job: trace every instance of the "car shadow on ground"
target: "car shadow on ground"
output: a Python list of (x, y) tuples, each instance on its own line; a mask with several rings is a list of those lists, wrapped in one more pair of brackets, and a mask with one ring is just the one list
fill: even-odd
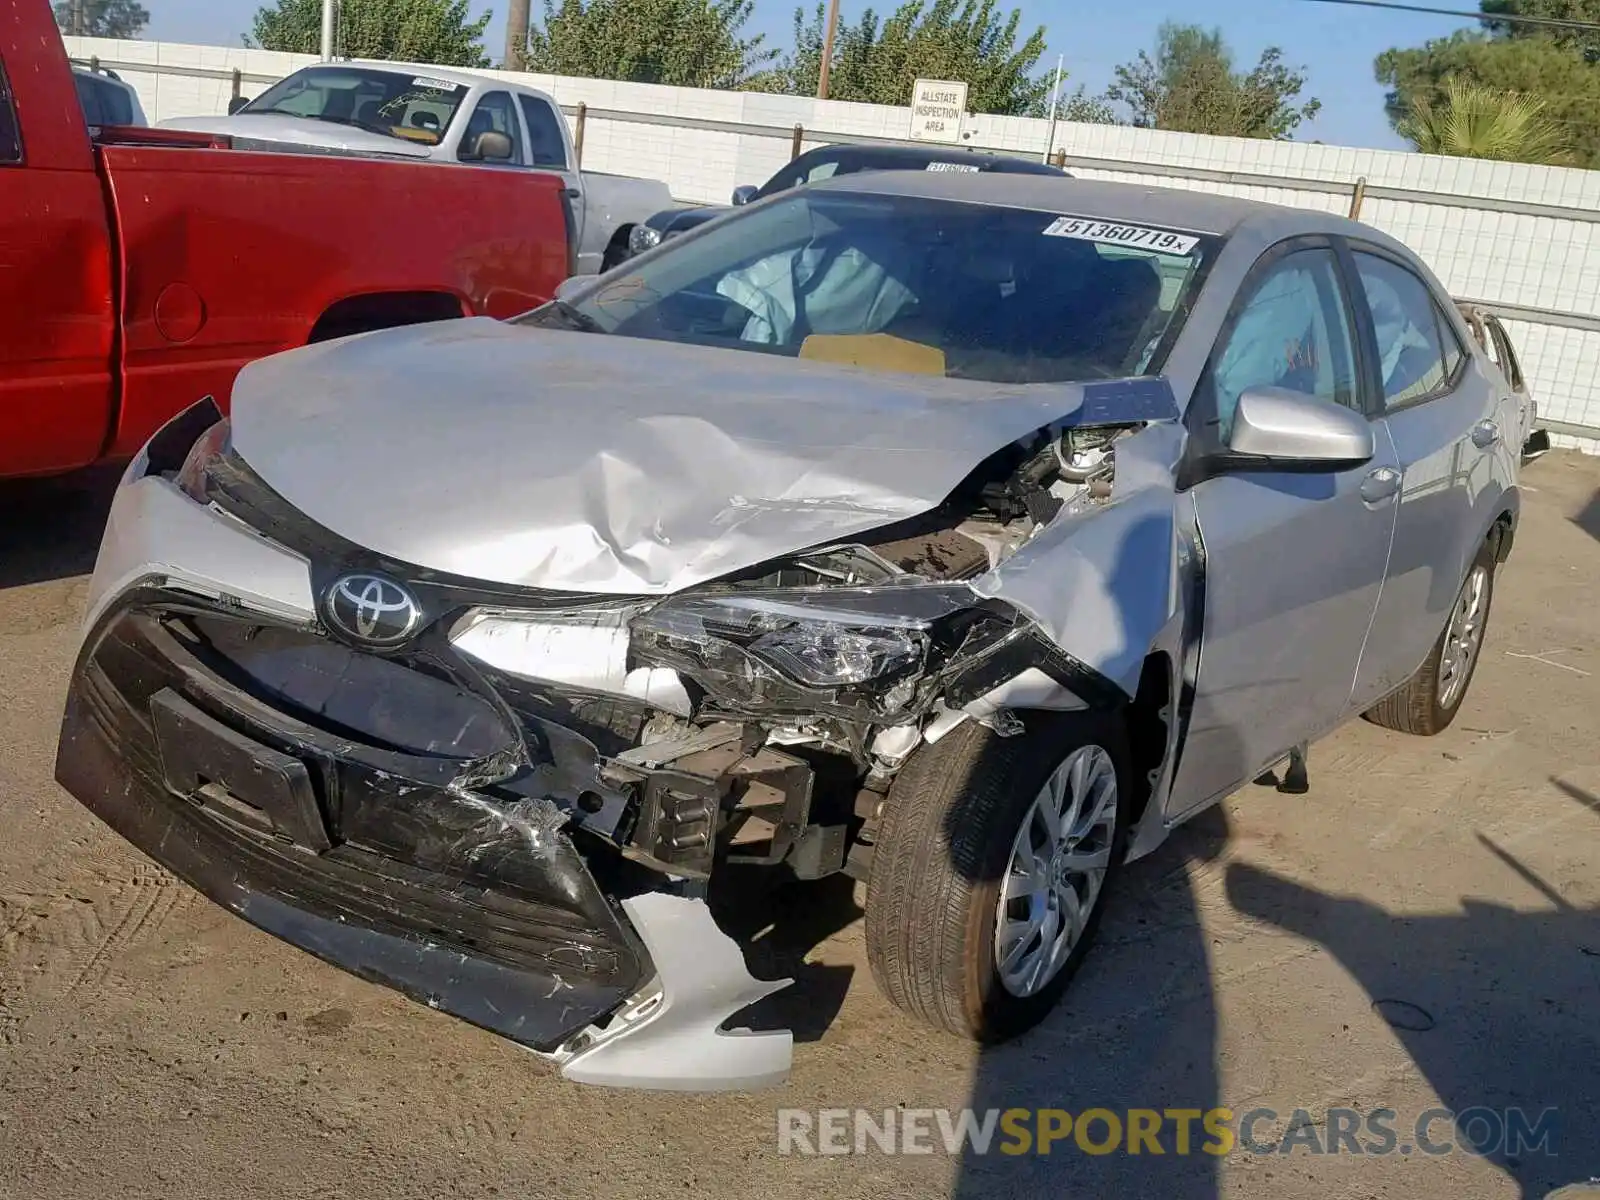
[(1592, 537), (1600, 542), (1600, 491), (1597, 491), (1589, 500), (1587, 504), (1572, 517), (1572, 521)]
[(742, 945), (750, 971), (759, 979), (793, 979), (795, 983), (736, 1015), (733, 1025), (763, 1031), (789, 1028), (798, 1042), (818, 1041), (834, 1022), (843, 1005), (855, 970), (850, 965), (807, 962), (807, 956), (817, 947), (861, 918), (862, 910), (855, 900), (855, 881), (840, 873), (815, 882), (786, 881), (765, 870), (731, 870), (716, 875), (709, 901), (721, 929)]
[[(1527, 1200), (1547, 1196), (1554, 1187), (1600, 1177), (1600, 1041), (1593, 1006), (1575, 1012), (1563, 998), (1600, 995), (1600, 909), (1578, 909), (1506, 848), (1479, 834), (1478, 841), (1492, 856), (1544, 898), (1544, 906), (1534, 912), (1463, 898), (1460, 912), (1411, 916), (1391, 914), (1358, 897), (1325, 894), (1247, 864), (1229, 864), (1226, 877), (1227, 896), (1237, 912), (1323, 946), (1363, 987), (1443, 1106), (1458, 1115), (1454, 1129), (1445, 1121), (1430, 1131), (1431, 1142), (1475, 1147), (1516, 1184)], [(1536, 1135), (1542, 1116), (1554, 1109), (1546, 1148), (1508, 1145), (1507, 1126), (1520, 1119)], [(1600, 798), (1556, 778), (1555, 787), (1600, 819)]]
[(109, 507), (120, 475), (120, 468), (97, 469), (58, 478), (0, 482), (0, 512), (6, 514), (0, 524), (0, 589), (66, 578), (92, 571)]
[(1217, 1018), (1207, 944), (1194, 894), (1194, 874), (1221, 856), (1229, 834), (1224, 809), (1213, 807), (1182, 826), (1153, 854), (1127, 867), (1111, 894), (1097, 940), (1059, 1006), (1041, 1026), (1017, 1041), (983, 1049), (978, 1057), (968, 1104), (980, 1115), (991, 1109), (1066, 1110), (1075, 1120), (1089, 1109), (1104, 1109), (1125, 1124), (1129, 1109), (1195, 1109), (1189, 1153), (1177, 1154), (1176, 1125), (1167, 1121), (1160, 1131), (1161, 1155), (1126, 1153), (1126, 1132), (1113, 1150), (1096, 1152), (1108, 1139), (1110, 1127), (1102, 1117), (1087, 1127), (1088, 1151), (1077, 1142), (1075, 1128), (1046, 1151), (1036, 1141), (1023, 1153), (1007, 1153), (999, 1136), (986, 1153), (965, 1152), (952, 1194), (962, 1200), (994, 1196), (1159, 1196), (1166, 1200), (1208, 1200), (1218, 1195), (1217, 1157), (1201, 1150), (1207, 1140), (1198, 1115), (1222, 1105), (1216, 1050)]

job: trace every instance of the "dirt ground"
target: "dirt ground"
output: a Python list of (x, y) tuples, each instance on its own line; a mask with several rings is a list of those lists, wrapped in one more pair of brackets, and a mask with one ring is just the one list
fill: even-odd
[[(404, 1197), (827, 1196), (1275, 1197), (1327, 1200), (1529, 1197), (1600, 1174), (1600, 569), (1600, 461), (1555, 453), (1530, 468), (1522, 535), (1498, 586), (1482, 667), (1456, 726), (1435, 740), (1407, 739), (1358, 722), (1312, 749), (1309, 796), (1250, 786), (1126, 874), (1090, 961), (1052, 1021), (1022, 1042), (985, 1052), (902, 1019), (876, 994), (865, 962), (857, 903), (848, 886), (788, 890), (748, 916), (763, 968), (799, 976), (783, 1003), (801, 1036), (790, 1085), (771, 1094), (685, 1098), (577, 1088), (513, 1045), (316, 962), (200, 899), (107, 831), (51, 782), (56, 730), (105, 491), (57, 484), (0, 493), (0, 1138), (0, 1196), (24, 1198)], [(1067, 1140), (1047, 1155), (779, 1156), (776, 1109), (867, 1108), (1269, 1108), (1275, 1111), (1394, 1108), (1402, 1136), (1431, 1108), (1560, 1110), (1550, 1154), (1230, 1155), (1089, 1155)]]

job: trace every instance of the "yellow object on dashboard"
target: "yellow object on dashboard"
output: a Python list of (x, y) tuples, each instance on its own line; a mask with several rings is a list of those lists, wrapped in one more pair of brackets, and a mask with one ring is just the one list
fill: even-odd
[(799, 353), (800, 358), (892, 371), (943, 376), (946, 370), (946, 359), (942, 349), (881, 333), (857, 335), (811, 334), (803, 340)]

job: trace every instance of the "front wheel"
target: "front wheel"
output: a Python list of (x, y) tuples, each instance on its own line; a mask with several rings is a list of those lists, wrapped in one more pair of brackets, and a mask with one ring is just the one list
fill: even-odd
[(1403, 685), (1364, 714), (1370, 722), (1398, 731), (1426, 737), (1440, 733), (1452, 723), (1465, 697), (1478, 662), (1492, 602), (1496, 561), (1495, 547), (1489, 542), (1484, 543), (1468, 572), (1445, 627), (1427, 660)]
[(1116, 713), (1028, 713), (1023, 734), (1004, 738), (972, 722), (916, 752), (895, 780), (875, 846), (865, 914), (867, 951), (874, 978), (891, 1003), (937, 1026), (985, 1042), (1006, 1040), (1038, 1024), (1056, 1004), (1089, 948), (1100, 921), (1104, 898), (1124, 858), (1133, 781), (1123, 721)]

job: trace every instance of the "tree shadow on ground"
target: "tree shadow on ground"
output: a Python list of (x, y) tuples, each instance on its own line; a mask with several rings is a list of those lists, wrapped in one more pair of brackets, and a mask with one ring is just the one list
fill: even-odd
[[(1600, 1030), (1594, 1021), (1600, 998), (1600, 910), (1578, 908), (1507, 850), (1479, 834), (1479, 842), (1493, 857), (1543, 895), (1549, 906), (1541, 911), (1519, 911), (1500, 905), (1464, 898), (1460, 913), (1417, 916), (1393, 915), (1358, 897), (1327, 895), (1252, 866), (1231, 863), (1226, 875), (1227, 895), (1239, 913), (1322, 945), (1366, 990), (1444, 1107), (1457, 1114), (1456, 1129), (1436, 1125), (1430, 1140), (1476, 1146), (1519, 1187), (1523, 1198), (1545, 1197), (1554, 1187), (1600, 1177)], [(1506, 1144), (1507, 1109), (1520, 1109), (1530, 1129), (1548, 1109), (1556, 1111), (1548, 1152)], [(1600, 818), (1600, 798), (1555, 779), (1557, 788)]]

